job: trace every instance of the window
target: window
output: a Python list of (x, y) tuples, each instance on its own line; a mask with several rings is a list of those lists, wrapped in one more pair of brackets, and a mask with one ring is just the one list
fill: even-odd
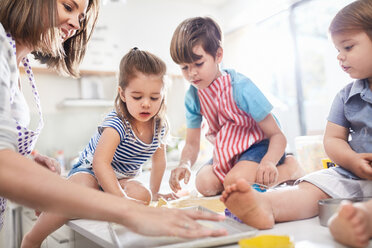
[(333, 98), (340, 89), (352, 80), (339, 67), (336, 58), (336, 51), (328, 36), (328, 27), (336, 12), (352, 1), (348, 0), (310, 0), (297, 2), (289, 7), (285, 6), (269, 17), (254, 24), (247, 25), (225, 34), (223, 67), (228, 68), (233, 68), (251, 78), (270, 100), (274, 106), (274, 113), (278, 118), (287, 137), (290, 151), (294, 150), (294, 138), (299, 135), (322, 134), (326, 124), (326, 120)]

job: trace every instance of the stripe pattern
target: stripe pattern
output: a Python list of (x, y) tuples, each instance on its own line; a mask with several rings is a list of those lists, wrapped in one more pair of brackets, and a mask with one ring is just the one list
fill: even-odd
[(209, 129), (205, 137), (214, 145), (213, 160), (213, 167), (215, 173), (222, 183), (226, 175), (236, 162), (238, 155), (242, 153), (255, 143), (262, 140), (264, 135), (262, 131), (258, 126), (256, 122), (249, 114), (238, 108), (233, 96), (233, 91), (231, 82), (231, 78), (229, 74), (225, 74), (218, 78), (208, 87), (198, 91), (201, 109), (201, 113), (207, 121)]
[(99, 126), (98, 131), (91, 139), (89, 143), (85, 148), (80, 157), (80, 162), (84, 168), (92, 168), (94, 152), (102, 132), (105, 127), (110, 127), (115, 129), (120, 134), (120, 142), (115, 152), (111, 165), (118, 177), (132, 177), (136, 176), (140, 173), (142, 166), (154, 153), (160, 147), (160, 142), (158, 136), (158, 132), (161, 132), (161, 137), (163, 137), (165, 132), (165, 128), (159, 129), (159, 121), (156, 122), (154, 129), (154, 134), (152, 142), (149, 144), (143, 142), (138, 138), (136, 136), (130, 125), (129, 121), (125, 121), (125, 123), (118, 117), (115, 111), (113, 111), (107, 115), (101, 126)]

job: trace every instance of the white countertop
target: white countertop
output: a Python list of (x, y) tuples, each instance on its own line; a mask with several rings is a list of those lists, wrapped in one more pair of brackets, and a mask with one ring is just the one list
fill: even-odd
[[(346, 247), (339, 244), (333, 240), (328, 228), (321, 226), (319, 223), (318, 217), (314, 217), (314, 218), (303, 220), (276, 224), (273, 229), (261, 231), (258, 231), (257, 235), (265, 234), (284, 235), (289, 235), (295, 244), (295, 248), (331, 248)], [(69, 221), (68, 226), (99, 245), (109, 248), (113, 248), (116, 247), (110, 235), (107, 222), (80, 219), (78, 220)], [(237, 243), (228, 245), (222, 247), (239, 247)], [(372, 245), (368, 246), (372, 248)]]
[[(257, 231), (257, 235), (265, 234), (282, 235), (289, 235), (294, 243), (296, 248), (334, 248), (346, 247), (334, 241), (327, 227), (320, 226), (318, 217), (314, 217), (309, 219), (276, 224), (273, 229), (261, 231)], [(76, 220), (68, 221), (68, 225), (77, 232), (101, 246), (109, 248), (112, 248), (116, 247), (112, 239), (109, 231), (107, 222), (86, 220), (84, 219), (80, 219)], [(164, 193), (170, 192), (168, 181), (170, 170), (165, 170), (164, 181), (161, 186), (161, 192)], [(138, 179), (145, 185), (148, 185), (150, 175), (149, 171), (145, 171)], [(129, 233), (125, 233), (125, 237), (121, 237), (122, 239), (134, 236), (137, 234)], [(240, 247), (237, 243), (222, 247)], [(195, 186), (190, 183), (192, 185), (186, 185), (190, 189)], [(372, 244), (368, 247), (372, 248)], [(189, 181), (193, 183), (193, 180)]]

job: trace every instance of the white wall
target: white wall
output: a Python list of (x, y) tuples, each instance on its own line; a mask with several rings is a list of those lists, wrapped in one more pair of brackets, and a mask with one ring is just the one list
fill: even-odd
[[(120, 59), (129, 49), (135, 46), (153, 52), (166, 62), (170, 78), (176, 79), (170, 86), (168, 98), (168, 114), (172, 127), (172, 134), (178, 135), (185, 122), (184, 116), (183, 93), (188, 86), (179, 78), (180, 70), (172, 60), (169, 54), (169, 47), (172, 34), (177, 25), (186, 18), (197, 16), (210, 16), (217, 20), (226, 35), (227, 41), (231, 37), (236, 29), (251, 22), (256, 22), (268, 17), (278, 10), (286, 8), (293, 0), (269, 0), (259, 2), (252, 0), (209, 1), (187, 0), (127, 0), (125, 4), (117, 2), (108, 4), (102, 7), (97, 27), (88, 48), (88, 53), (81, 69), (108, 71), (117, 71)], [(58, 104), (65, 98), (77, 98), (81, 96), (80, 91), (79, 80), (57, 76), (52, 74), (36, 74), (37, 83), (40, 92), (45, 121), (45, 127), (36, 148), (42, 152), (52, 156), (59, 149), (64, 150), (67, 158), (75, 157), (88, 141), (105, 114), (111, 109), (107, 107), (71, 108), (59, 108)], [(294, 137), (298, 135), (297, 117), (291, 114), (297, 110), (293, 107), (283, 108), (279, 106), (276, 110), (280, 119), (285, 119), (288, 123), (283, 128), (286, 134), (290, 138), (289, 143), (293, 144)], [(105, 91), (104, 98), (113, 99), (116, 94), (116, 77), (99, 77)], [(230, 54), (235, 54), (234, 47), (231, 42), (225, 49), (226, 66), (238, 69), (237, 60)], [(25, 86), (24, 91), (31, 106), (33, 101)], [(314, 126), (321, 127), (325, 123), (318, 123), (314, 118)], [(328, 74), (331, 78), (334, 73), (330, 71)], [(334, 88), (329, 92), (337, 92)], [(28, 84), (24, 79), (22, 84)], [(33, 114), (33, 120), (37, 116)]]
[(144, 50), (148, 50), (162, 58), (167, 63), (169, 74), (179, 74), (179, 69), (171, 59), (169, 52), (170, 40), (175, 29), (180, 22), (187, 18), (201, 15), (202, 16), (208, 15), (216, 18), (215, 14), (216, 12), (215, 8), (208, 5), (202, 4), (198, 1), (160, 0), (127, 0), (125, 4), (119, 2), (108, 4), (102, 7), (96, 30), (88, 48), (89, 54), (83, 64), (83, 68), (91, 68), (111, 70), (117, 69), (120, 59), (130, 48), (137, 47)]
[[(187, 86), (179, 76), (180, 70), (171, 59), (169, 52), (170, 39), (175, 28), (183, 19), (200, 15), (208, 15), (214, 17), (215, 9), (194, 1), (158, 0), (128, 0), (125, 4), (113, 3), (102, 7), (97, 27), (89, 46), (87, 55), (81, 69), (103, 71), (117, 71), (120, 59), (130, 48), (136, 46), (141, 49), (150, 51), (166, 61), (170, 78), (175, 82), (169, 85), (168, 104), (168, 114), (172, 128), (172, 134), (177, 135), (185, 122), (183, 101), (184, 93)], [(57, 150), (64, 150), (65, 157), (68, 163), (71, 158), (76, 157), (86, 144), (105, 114), (110, 111), (111, 107), (58, 107), (65, 98), (81, 98), (79, 80), (60, 76), (54, 74), (36, 73), (35, 76), (41, 99), (44, 117), (45, 125), (35, 148), (40, 152), (53, 157)], [(116, 76), (103, 76), (99, 78), (103, 86), (105, 99), (113, 99), (116, 94)], [(37, 125), (37, 116), (32, 97), (26, 79), (22, 78), (23, 89), (32, 112), (32, 128)]]

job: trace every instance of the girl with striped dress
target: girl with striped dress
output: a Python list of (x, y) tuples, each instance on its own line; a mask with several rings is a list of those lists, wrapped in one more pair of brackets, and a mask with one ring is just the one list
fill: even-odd
[[(81, 181), (93, 181), (95, 187), (100, 187), (106, 192), (136, 200), (148, 205), (152, 199), (156, 200), (160, 197), (159, 190), (161, 182), (166, 166), (164, 141), (168, 126), (165, 111), (165, 89), (163, 78), (166, 71), (166, 65), (161, 59), (146, 51), (142, 51), (137, 48), (133, 48), (123, 58), (120, 64), (119, 83), (118, 92), (115, 102), (115, 109), (107, 115), (99, 126), (96, 134), (92, 137), (80, 156), (78, 161), (69, 173), (69, 178), (82, 178)], [(150, 190), (134, 179), (141, 173), (143, 164), (151, 158), (152, 164)], [(163, 197), (172, 197), (170, 194)]]
[(221, 46), (221, 31), (217, 23), (210, 18), (197, 17), (186, 19), (176, 29), (172, 38), (170, 50), (172, 58), (181, 68), (184, 78), (191, 84), (185, 98), (187, 126), (186, 144), (182, 152), (179, 166), (173, 170), (170, 179), (170, 187), (176, 192), (181, 189), (179, 181), (183, 180), (188, 183), (190, 176), (190, 167), (195, 163), (200, 147), (201, 124), (204, 117), (209, 127), (206, 137), (214, 146), (213, 157), (207, 164), (200, 169), (196, 177), (196, 189), (205, 196), (211, 196), (221, 193), (226, 185), (230, 185), (240, 178), (244, 178), (250, 182), (268, 185), (275, 185), (284, 181), (298, 178), (303, 173), (295, 159), (295, 157), (285, 155), (286, 139), (271, 111), (272, 105), (250, 79), (233, 70), (220, 70), (219, 66), (223, 57), (223, 50)]
[[(157, 199), (161, 196), (165, 198), (172, 198), (172, 194), (162, 195), (158, 192), (166, 166), (164, 139), (167, 131), (168, 126), (165, 114), (165, 88), (163, 78), (166, 71), (166, 64), (156, 56), (146, 51), (142, 51), (137, 48), (132, 48), (122, 59), (120, 65), (118, 93), (115, 102), (115, 109), (107, 115), (81, 154), (78, 162), (73, 167), (69, 173), (68, 180), (95, 189), (99, 189), (117, 196), (148, 205), (152, 199)], [(37, 247), (50, 234), (68, 221), (66, 217), (49, 213), (42, 213), (33, 228), (26, 236), (26, 241), (23, 242), (22, 247)], [(152, 161), (152, 166), (150, 182), (150, 190), (134, 178), (141, 172), (142, 166), (150, 157)]]

